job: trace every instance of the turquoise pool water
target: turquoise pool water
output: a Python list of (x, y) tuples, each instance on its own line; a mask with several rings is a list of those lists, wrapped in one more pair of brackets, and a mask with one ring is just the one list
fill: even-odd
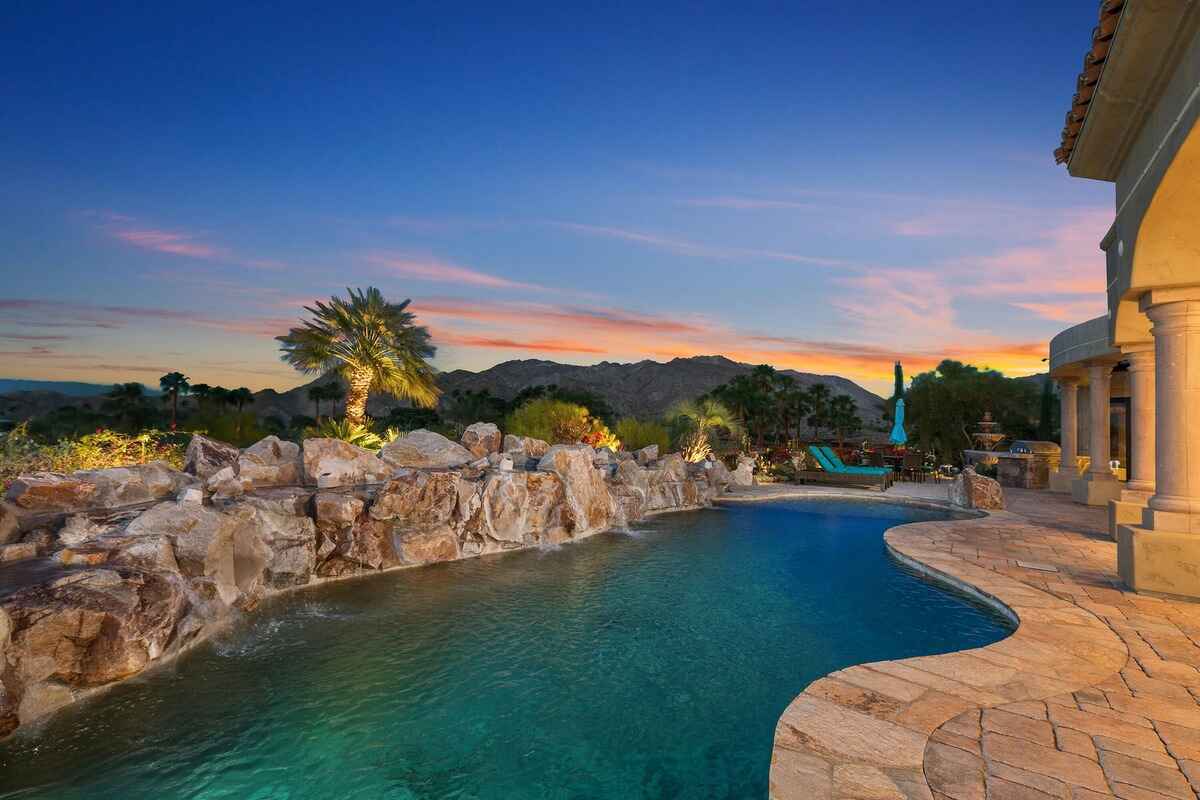
[(954, 650), (995, 641), (1010, 631), (1004, 618), (913, 576), (887, 556), (880, 534), (897, 523), (943, 518), (938, 512), (845, 501), (783, 501), (659, 517), (627, 533), (610, 533), (556, 550), (517, 553), (377, 576), (297, 593), (271, 602), (219, 639), (203, 644), (174, 664), (125, 684), (55, 718), (40, 730), (0, 744), (0, 798), (564, 798), (765, 798), (774, 724), (785, 707), (811, 680), (853, 663)]

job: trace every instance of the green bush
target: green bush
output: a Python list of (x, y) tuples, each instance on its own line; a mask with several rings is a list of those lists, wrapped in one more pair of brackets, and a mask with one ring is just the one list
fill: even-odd
[(553, 444), (573, 444), (581, 441), (594, 430), (587, 407), (548, 398), (539, 398), (528, 401), (510, 414), (505, 423), (505, 431), (515, 435), (531, 437), (544, 440)]
[(98, 469), (147, 463), (153, 461), (164, 461), (177, 468), (181, 468), (189, 435), (151, 430), (130, 434), (104, 429), (78, 438), (65, 438), (49, 444), (39, 442), (29, 434), (27, 425), (21, 424), (9, 432), (0, 434), (0, 484), (6, 486), (20, 474), (36, 471), (72, 472), (77, 470)]
[(264, 438), (269, 433), (260, 426), (254, 413), (249, 411), (240, 412), (216, 413), (207, 410), (189, 418), (187, 422), (189, 429), (220, 441), (229, 443), (239, 447), (246, 447)]
[(614, 433), (626, 450), (633, 451), (652, 445), (657, 445), (660, 453), (664, 455), (669, 451), (671, 438), (670, 433), (663, 424), (653, 421), (644, 421), (633, 418), (623, 418), (617, 423)]

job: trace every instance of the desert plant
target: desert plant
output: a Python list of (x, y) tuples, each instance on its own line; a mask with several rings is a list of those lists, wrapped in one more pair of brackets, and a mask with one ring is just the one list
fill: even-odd
[(369, 391), (375, 389), (426, 407), (434, 407), (439, 395), (432, 368), (425, 360), (435, 355), (428, 329), (414, 324), (415, 316), (406, 309), (410, 302), (388, 303), (377, 288), (356, 291), (347, 288), (349, 300), (333, 296), (327, 304), (319, 301), (304, 309), (314, 317), (277, 338), (283, 351), (282, 359), (304, 373), (339, 373), (349, 385), (345, 418), (360, 425), (366, 425), (366, 407)]
[(506, 420), (504, 428), (508, 433), (541, 439), (553, 443), (578, 443), (594, 430), (587, 407), (548, 398), (540, 398), (529, 401), (512, 412)]
[(304, 438), (328, 438), (337, 439), (362, 448), (372, 450), (379, 450), (385, 443), (384, 439), (366, 424), (356, 423), (348, 419), (343, 420), (328, 419), (304, 431)]
[(668, 412), (676, 432), (676, 442), (685, 459), (690, 462), (697, 462), (705, 460), (711, 456), (714, 437), (723, 430), (733, 437), (739, 437), (742, 433), (741, 421), (720, 401), (708, 397), (697, 401), (687, 401), (679, 403)]
[(614, 452), (620, 451), (622, 444), (621, 440), (613, 434), (605, 423), (596, 418), (590, 418), (591, 430), (581, 438), (581, 442), (597, 449), (606, 448)]
[(660, 422), (639, 420), (631, 417), (621, 419), (617, 424), (614, 433), (625, 449), (632, 451), (641, 449), (651, 445), (657, 445), (660, 453), (666, 454), (670, 447), (670, 431)]

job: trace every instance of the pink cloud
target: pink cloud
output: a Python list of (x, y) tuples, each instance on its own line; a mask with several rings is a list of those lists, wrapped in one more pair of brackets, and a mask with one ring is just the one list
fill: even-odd
[(1013, 302), (1013, 306), (1030, 312), (1043, 319), (1067, 323), (1074, 323), (1088, 320), (1105, 314), (1107, 310), (1107, 304), (1103, 295), (1097, 295), (1094, 299), (1088, 300), (1066, 301), (1055, 303), (1023, 302)]
[(535, 284), (520, 282), (482, 272), (472, 269), (431, 259), (415, 259), (403, 256), (385, 253), (371, 253), (365, 258), (368, 262), (385, 268), (397, 274), (425, 281), (456, 284), (464, 284), (494, 288), (509, 288), (542, 290), (546, 288)]
[(162, 230), (139, 229), (137, 230), (120, 230), (113, 233), (116, 238), (138, 247), (153, 251), (204, 259), (214, 259), (224, 257), (228, 253), (222, 249), (194, 241), (194, 236)]

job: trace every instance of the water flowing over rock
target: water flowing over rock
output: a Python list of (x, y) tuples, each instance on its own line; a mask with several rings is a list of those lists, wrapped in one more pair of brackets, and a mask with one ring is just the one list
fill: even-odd
[(460, 467), (480, 458), (466, 448), (437, 433), (422, 429), (418, 429), (389, 443), (380, 452), (380, 458), (394, 467), (411, 467), (429, 469), (444, 469)]
[(950, 485), (949, 494), (952, 503), (963, 508), (987, 510), (999, 510), (1004, 508), (1004, 498), (1002, 488), (998, 481), (978, 474), (970, 467), (965, 467)]
[(195, 476), (203, 481), (207, 481), (212, 475), (224, 468), (235, 466), (240, 455), (238, 448), (234, 446), (196, 433), (190, 441), (185, 454), (184, 472)]
[(477, 422), (467, 427), (461, 438), (462, 445), (471, 452), (475, 458), (481, 458), (500, 451), (502, 442), (501, 430), (494, 424), (490, 423)]
[(303, 465), (305, 482), (320, 488), (357, 485), (385, 481), (393, 473), (393, 468), (369, 451), (340, 440), (327, 438), (304, 439), (303, 450)]
[[(478, 460), (470, 450), (429, 431), (417, 431), (385, 448), (388, 461), (337, 439), (308, 439), (301, 447), (271, 436), (240, 452), (209, 439), (189, 449), (189, 475), (160, 464), (62, 475), (48, 472), (22, 476), (13, 484), (12, 505), (0, 507), (0, 524), (36, 515), (38, 527), (10, 547), (22, 558), (51, 558), (54, 566), (43, 581), (0, 598), (0, 736), (76, 700), (82, 691), (131, 676), (211, 630), (237, 611), (250, 611), (268, 594), (321, 580), (570, 541), (661, 511), (706, 505), (733, 477), (721, 466), (689, 465), (677, 454), (656, 458), (649, 469), (627, 454), (622, 457), (584, 445), (554, 445), (525, 437), (501, 437), (495, 426), (475, 425), (468, 444), (487, 453)], [(515, 459), (523, 468), (531, 454), (539, 454), (535, 470), (513, 469)], [(194, 488), (201, 477), (211, 497)], [(421, 461), (420, 469), (400, 462)]]

